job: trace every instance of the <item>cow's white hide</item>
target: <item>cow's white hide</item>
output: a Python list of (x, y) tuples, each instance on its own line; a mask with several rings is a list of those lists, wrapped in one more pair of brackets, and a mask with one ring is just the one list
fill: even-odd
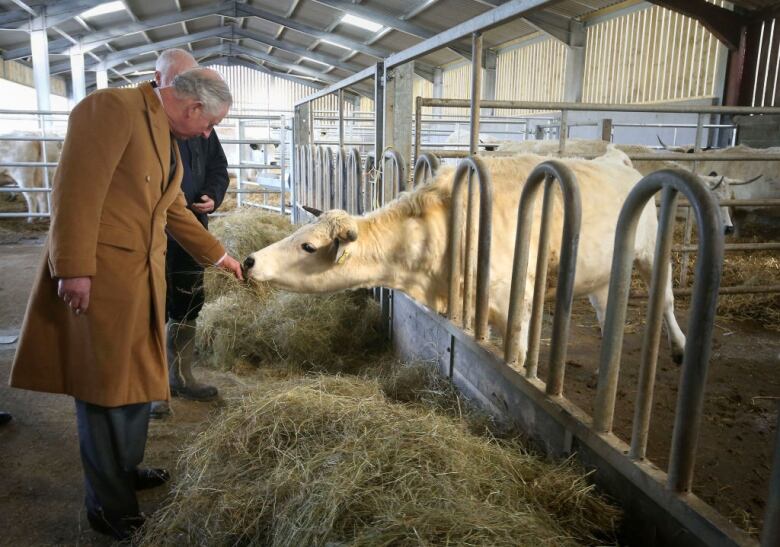
[[(448, 275), (447, 254), (448, 247), (447, 224), (450, 211), (453, 170), (444, 166), (431, 183), (399, 197), (384, 207), (363, 217), (352, 216), (341, 210), (329, 211), (283, 240), (250, 255), (245, 262), (249, 278), (295, 292), (328, 292), (361, 287), (385, 286), (402, 291), (433, 309), (442, 312), (446, 309)], [(611, 150), (607, 156), (595, 160), (569, 159), (561, 160), (572, 169), (579, 182), (582, 201), (582, 223), (574, 293), (589, 296), (603, 328), (617, 217), (628, 193), (642, 175), (627, 164), (628, 159), (621, 151)], [(519, 199), (523, 184), (533, 168), (547, 158), (531, 154), (505, 158), (486, 158), (485, 163), (491, 174), (494, 187), (492, 249), (490, 276), (490, 324), (503, 336), (506, 328)], [(652, 267), (657, 225), (655, 206), (651, 200), (643, 211), (637, 229), (635, 256), (639, 272), (648, 283)], [(524, 360), (533, 289), (540, 208), (537, 204), (531, 239), (531, 250), (525, 295), (522, 343), (519, 359)], [(685, 339), (674, 317), (671, 287), (671, 265), (665, 264), (668, 282), (664, 315), (675, 361), (681, 359)], [(560, 195), (558, 191), (554, 201), (550, 261), (555, 270), (560, 254), (560, 233), (563, 221)]]

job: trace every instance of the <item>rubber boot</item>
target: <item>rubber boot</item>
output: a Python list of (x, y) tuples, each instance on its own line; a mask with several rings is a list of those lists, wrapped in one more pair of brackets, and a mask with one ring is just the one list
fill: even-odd
[(167, 325), (167, 349), (169, 369), (169, 383), (172, 395), (198, 401), (210, 401), (216, 399), (218, 395), (218, 391), (216, 387), (199, 383), (193, 377), (191, 368), (193, 363), (196, 330), (194, 321), (177, 322), (169, 321)]

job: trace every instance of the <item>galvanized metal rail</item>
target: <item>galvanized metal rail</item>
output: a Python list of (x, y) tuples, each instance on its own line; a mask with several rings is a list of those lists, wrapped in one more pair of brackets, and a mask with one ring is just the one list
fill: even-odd
[[(504, 360), (511, 366), (517, 362), (522, 346), (521, 337), (527, 336), (528, 341), (525, 359), (525, 374), (527, 378), (536, 378), (541, 334), (542, 319), (549, 255), (550, 225), (552, 214), (554, 183), (558, 182), (562, 192), (564, 219), (561, 241), (556, 306), (550, 346), (549, 371), (546, 391), (548, 395), (562, 396), (566, 353), (572, 304), (581, 219), (581, 201), (576, 178), (569, 168), (559, 161), (551, 160), (538, 165), (531, 173), (523, 187), (519, 204), (508, 318), (504, 350)], [(528, 274), (529, 252), (534, 203), (543, 182), (544, 188), (540, 230), (537, 251), (534, 291), (530, 320), (525, 316), (524, 309), (526, 281)]]

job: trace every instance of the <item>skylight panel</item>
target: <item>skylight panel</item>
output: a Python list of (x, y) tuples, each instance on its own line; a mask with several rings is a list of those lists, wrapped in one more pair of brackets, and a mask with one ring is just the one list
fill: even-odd
[(376, 32), (382, 28), (382, 25), (371, 20), (360, 17), (350, 14), (345, 14), (340, 22), (366, 29), (372, 32)]
[(90, 18), (106, 14), (125, 10), (125, 6), (123, 2), (118, 0), (96, 6), (81, 13), (79, 17), (86, 18)]

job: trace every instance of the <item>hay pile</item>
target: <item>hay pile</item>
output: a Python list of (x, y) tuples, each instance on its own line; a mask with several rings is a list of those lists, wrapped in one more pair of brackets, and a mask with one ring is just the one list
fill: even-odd
[(474, 436), (453, 420), (422, 408), (388, 402), (376, 381), (321, 376), (281, 383), (243, 399), (184, 451), (181, 463), (184, 471), (168, 503), (148, 521), (142, 545), (265, 545), (284, 546), (315, 545), (569, 545), (611, 542), (618, 512), (596, 496), (583, 477), (568, 463), (557, 465), (542, 462), (515, 445)]

